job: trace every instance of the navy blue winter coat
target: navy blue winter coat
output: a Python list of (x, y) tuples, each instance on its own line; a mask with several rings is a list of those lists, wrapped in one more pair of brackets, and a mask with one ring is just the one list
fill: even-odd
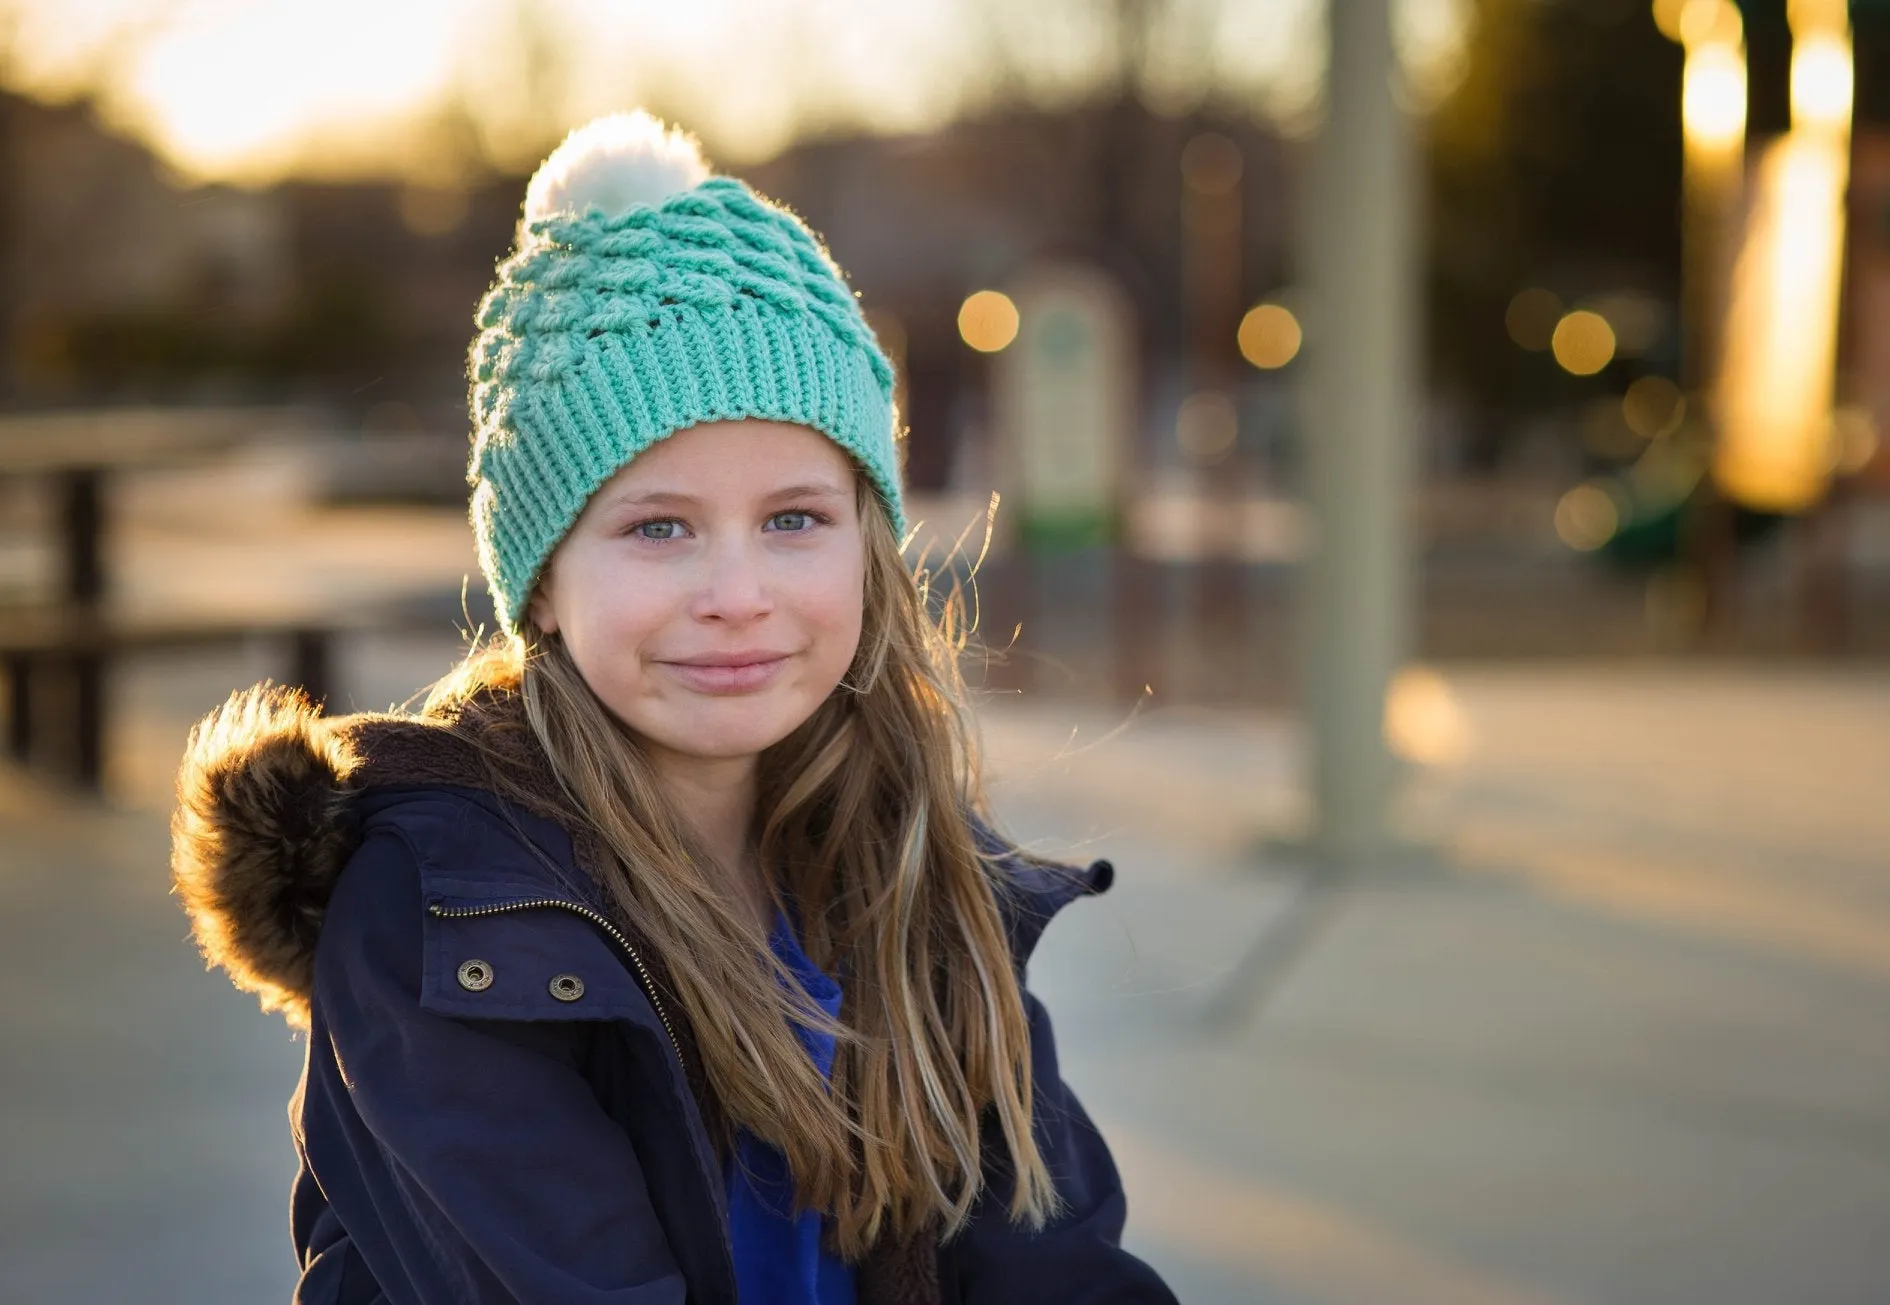
[[(320, 717), (285, 700), (251, 696), (225, 709), (223, 727), (199, 731), (181, 778), (173, 863), (179, 889), (209, 957), (310, 1030), (305, 1074), (289, 1110), (301, 1164), (292, 1199), (293, 1242), (302, 1268), (298, 1305), (736, 1305), (723, 1181), (708, 1119), (717, 1106), (707, 1091), (686, 1018), (636, 932), (606, 909), (586, 867), (598, 849), (545, 805), (500, 800), (486, 783), (494, 741), (522, 750), (524, 734), (458, 718)], [(1060, 1075), (1046, 1011), (1028, 994), (1037, 1138), (1066, 1209), (1046, 1230), (1031, 1234), (1008, 1220), (1009, 1179), (997, 1161), (968, 1229), (945, 1244), (883, 1241), (857, 1270), (861, 1305), (1152, 1305), (1174, 1301), (1153, 1271), (1118, 1246), (1126, 1211), (1120, 1181), (1103, 1141)], [(1005, 918), (1020, 969), (1049, 917), (1074, 897), (1108, 887), (1107, 862), (1080, 871), (1010, 857), (1003, 862)], [(986, 1132), (987, 1155), (1005, 1154), (994, 1124)]]

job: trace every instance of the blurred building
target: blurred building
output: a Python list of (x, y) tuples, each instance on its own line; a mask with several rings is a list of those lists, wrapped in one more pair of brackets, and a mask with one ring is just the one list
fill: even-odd
[[(179, 186), (145, 149), (102, 128), (84, 104), (50, 106), (0, 97), (0, 321), (5, 333), (4, 402), (17, 405), (207, 397), (326, 399), (350, 421), (463, 435), (464, 360), (473, 309), (512, 237), (525, 179), (499, 176), (465, 189), (294, 182), (264, 191)], [(1287, 156), (1281, 140), (1256, 128), (1157, 118), (1129, 100), (1061, 113), (1015, 112), (963, 123), (935, 135), (812, 141), (746, 173), (761, 190), (792, 206), (825, 235), (903, 367), (912, 483), (933, 490), (950, 480), (961, 434), (982, 422), (983, 361), (960, 340), (956, 315), (965, 297), (1047, 259), (1100, 266), (1119, 282), (1136, 313), (1141, 372), (1154, 390), (1185, 390), (1191, 367), (1233, 374), (1239, 311), (1288, 279)], [(1235, 161), (1226, 247), (1208, 250), (1218, 285), (1210, 296), (1188, 274), (1191, 251), (1181, 161), (1189, 143), (1207, 132), (1230, 143)]]
[(513, 179), (468, 192), (421, 191), (390, 184), (292, 184), (264, 190), (182, 185), (146, 149), (103, 128), (84, 103), (52, 106), (0, 95), (0, 400), (11, 407), (213, 398), (329, 400), (348, 418), (380, 402), (404, 405), (418, 413), (407, 424), (426, 424), (464, 405), (463, 359), (474, 305), (511, 237), (521, 191)]
[(256, 329), (284, 313), (292, 295), (287, 216), (279, 196), (220, 187), (185, 190), (174, 183), (145, 149), (101, 129), (85, 105), (47, 106), (9, 95), (0, 97), (0, 312), (6, 397), (14, 403), (56, 402), (91, 396), (95, 368), (123, 363), (157, 373), (188, 371), (203, 349), (202, 330), (188, 323), (217, 321), (231, 331)]
[[(956, 315), (966, 295), (986, 287), (1002, 288), (1039, 261), (1067, 261), (1099, 267), (1120, 283), (1139, 326), (1140, 371), (1150, 392), (1185, 389), (1192, 369), (1232, 374), (1240, 367), (1235, 341), (1241, 311), (1289, 279), (1290, 213), (1287, 150), (1280, 138), (1253, 126), (1155, 117), (1133, 101), (1113, 101), (1058, 114), (1020, 112), (968, 121), (927, 136), (841, 139), (804, 145), (750, 173), (758, 187), (788, 203), (823, 232), (878, 322), (889, 322), (903, 345), (910, 440), (908, 472), (914, 486), (925, 491), (946, 485), (961, 433), (984, 418), (974, 408), (983, 392), (982, 361), (959, 337)], [(1210, 251), (1221, 286), (1205, 297), (1189, 281), (1190, 240), (1182, 159), (1190, 143), (1206, 134), (1231, 143), (1235, 159), (1229, 208), (1237, 220), (1224, 248)]]

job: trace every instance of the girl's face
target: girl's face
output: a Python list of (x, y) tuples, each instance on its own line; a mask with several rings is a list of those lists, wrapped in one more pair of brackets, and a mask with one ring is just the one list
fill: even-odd
[(805, 427), (766, 420), (714, 421), (682, 430), (641, 453), (596, 492), (554, 553), (528, 611), (541, 631), (560, 633), (577, 668), (600, 699), (653, 753), (700, 760), (751, 758), (804, 723), (837, 685), (854, 657), (861, 633), (865, 560), (854, 468), (845, 453), (823, 435)]

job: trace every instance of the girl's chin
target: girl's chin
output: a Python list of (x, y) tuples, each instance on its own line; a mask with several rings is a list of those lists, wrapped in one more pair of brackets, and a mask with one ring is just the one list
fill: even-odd
[(813, 709), (802, 711), (785, 708), (775, 711), (761, 711), (753, 698), (738, 703), (718, 704), (706, 710), (665, 714), (661, 721), (650, 721), (646, 728), (633, 721), (628, 722), (632, 730), (653, 747), (678, 756), (701, 760), (732, 760), (753, 757), (787, 737), (810, 717)]

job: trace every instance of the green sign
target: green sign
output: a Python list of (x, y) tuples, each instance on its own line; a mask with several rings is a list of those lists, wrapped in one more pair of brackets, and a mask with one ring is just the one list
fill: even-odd
[(1107, 543), (1117, 530), (1116, 512), (1129, 468), (1134, 400), (1129, 377), (1133, 362), (1128, 311), (1117, 286), (1095, 268), (1045, 265), (1028, 272), (1015, 292), (1021, 325), (1015, 343), (998, 356), (994, 384), (995, 411), (1006, 442), (1005, 490), (1017, 513), (1023, 542), (1034, 551), (1052, 552)]

